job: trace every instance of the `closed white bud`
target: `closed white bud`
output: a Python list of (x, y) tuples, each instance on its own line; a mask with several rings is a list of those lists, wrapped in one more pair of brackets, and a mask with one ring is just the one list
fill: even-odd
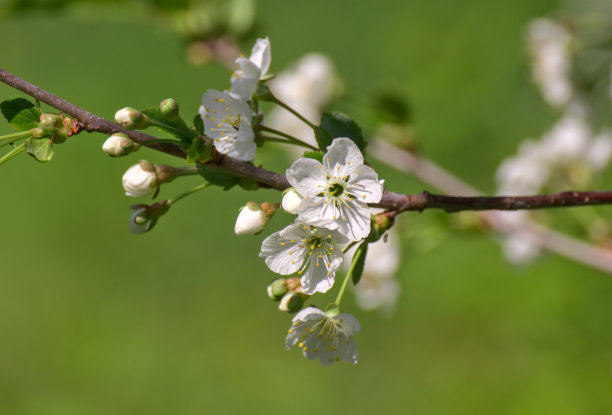
[(131, 107), (126, 107), (116, 112), (115, 117), (115, 121), (124, 128), (131, 130), (138, 129), (144, 129), (148, 127), (150, 123), (149, 118), (143, 113)]
[(133, 197), (139, 197), (148, 195), (154, 193), (159, 184), (158, 178), (156, 172), (155, 166), (151, 163), (147, 161), (141, 161), (141, 162), (130, 167), (123, 176), (122, 182), (127, 195)]
[(281, 204), (284, 211), (288, 213), (296, 215), (298, 213), (298, 209), (303, 199), (295, 190), (294, 188), (290, 188), (284, 192)]
[(120, 133), (115, 133), (108, 138), (105, 142), (102, 147), (103, 151), (108, 154), (112, 157), (118, 157), (125, 156), (129, 154), (138, 150), (139, 146), (138, 144), (133, 142), (127, 135)]
[(264, 228), (268, 221), (268, 217), (260, 205), (254, 202), (249, 202), (243, 207), (241, 209), (236, 221), (235, 228), (235, 233), (238, 235), (249, 235), (258, 233)]

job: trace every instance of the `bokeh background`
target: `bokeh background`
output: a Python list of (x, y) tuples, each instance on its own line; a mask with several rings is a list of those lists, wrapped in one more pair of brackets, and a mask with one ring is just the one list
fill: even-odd
[[(111, 159), (100, 150), (104, 135), (82, 134), (57, 147), (55, 159), (44, 166), (23, 155), (2, 166), (0, 173), (0, 413), (7, 414), (299, 414), (325, 413), (506, 414), (606, 414), (612, 412), (612, 280), (609, 275), (548, 254), (526, 267), (516, 268), (505, 262), (497, 240), (486, 234), (452, 231), (446, 224), (446, 215), (429, 211), (405, 214), (401, 223), (402, 238), (401, 297), (394, 315), (387, 317), (358, 310), (349, 294), (342, 309), (356, 315), (363, 326), (357, 338), (361, 361), (355, 366), (343, 363), (326, 368), (283, 346), (290, 318), (265, 296), (265, 286), (274, 277), (257, 255), (263, 235), (239, 238), (232, 233), (237, 210), (247, 200), (278, 201), (276, 192), (208, 189), (178, 203), (150, 234), (128, 234), (129, 206), (135, 201), (124, 196), (120, 176), (138, 158), (176, 164), (178, 160), (144, 149), (135, 157)], [(526, 22), (557, 9), (558, 0), (523, 0), (510, 2), (433, 0), (322, 1), (297, 2), (262, 0), (257, 3), (257, 24), (242, 45), (247, 54), (256, 37), (270, 36), (273, 52), (272, 71), (278, 71), (307, 52), (318, 51), (330, 55), (346, 83), (347, 95), (340, 108), (358, 117), (368, 96), (379, 90), (394, 91), (409, 98), (421, 151), (462, 178), (492, 194), (496, 165), (515, 150), (521, 138), (541, 134), (555, 117), (531, 83), (524, 44)], [(186, 118), (196, 113), (202, 93), (208, 88), (225, 89), (230, 72), (221, 65), (193, 66), (184, 59), (184, 40), (139, 8), (119, 3), (109, 12), (94, 5), (72, 8), (49, 7), (4, 14), (0, 22), (0, 66), (74, 103), (109, 119), (123, 106), (148, 107), (170, 96), (178, 100)], [(375, 162), (388, 187), (399, 192), (420, 192), (425, 185)], [(290, 163), (278, 148), (260, 152), (256, 161), (280, 172)], [(191, 176), (161, 189), (165, 199), (200, 182)], [(292, 221), (288, 214), (278, 213), (270, 227), (275, 230)], [(0, 98), (19, 94), (0, 84)], [(605, 172), (600, 186), (612, 185), (612, 176)], [(7, 122), (1, 120), (1, 133), (11, 132)], [(610, 216), (610, 208), (601, 207), (598, 213)]]

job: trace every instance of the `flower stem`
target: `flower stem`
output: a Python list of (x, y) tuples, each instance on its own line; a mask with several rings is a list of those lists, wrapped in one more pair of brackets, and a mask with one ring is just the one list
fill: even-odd
[(287, 144), (299, 146), (308, 148), (312, 148), (310, 146), (304, 145), (306, 144), (296, 142), (281, 138), (276, 137), (264, 136), (260, 135), (261, 139), (262, 137), (265, 142), (273, 142)]
[(346, 275), (339, 292), (334, 303), (338, 308), (345, 292), (354, 270), (360, 258), (363, 253), (363, 249), (358, 249), (353, 257), (351, 265)]
[(23, 151), (25, 150), (25, 143), (22, 143), (22, 144), (18, 146), (13, 149), (8, 153), (1, 158), (0, 159), (0, 165), (4, 164), (4, 163)]
[(167, 138), (169, 139), (158, 139), (143, 141), (138, 142), (143, 146), (147, 146), (153, 144), (164, 143), (177, 144), (181, 144), (181, 141), (177, 139), (171, 139)]
[(178, 177), (182, 176), (193, 175), (199, 174), (199, 171), (197, 167), (193, 166), (188, 166), (184, 167), (175, 167), (173, 171), (174, 173), (174, 177)]
[(286, 104), (275, 97), (273, 97), (273, 102), (285, 109), (294, 115), (310, 127), (314, 129), (316, 128), (316, 126), (295, 110)]
[(318, 150), (318, 148), (311, 145), (297, 138), (285, 133), (260, 124), (259, 128), (260, 130), (272, 133), (278, 135), (287, 139), (296, 144), (309, 148), (313, 150)]
[(210, 183), (206, 182), (192, 189), (180, 194), (172, 199), (171, 199), (167, 201), (167, 205), (169, 206), (182, 199), (190, 195), (206, 188), (210, 186)]
[(22, 131), (24, 132), (19, 132), (2, 136), (0, 138), (0, 147), (12, 143), (12, 142), (32, 136), (32, 132), (30, 131)]

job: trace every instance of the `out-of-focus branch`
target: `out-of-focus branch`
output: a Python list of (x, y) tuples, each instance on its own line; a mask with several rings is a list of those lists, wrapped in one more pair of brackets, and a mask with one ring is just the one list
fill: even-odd
[[(591, 245), (550, 229), (526, 218), (518, 218), (503, 212), (477, 212), (487, 225), (502, 233), (524, 232), (530, 234), (531, 240), (544, 249), (575, 261), (608, 273), (612, 275), (612, 252)], [(428, 184), (446, 193), (458, 193), (468, 196), (478, 194), (477, 190), (427, 159), (393, 146), (381, 140), (371, 139), (368, 145), (369, 155), (400, 171), (411, 174)]]

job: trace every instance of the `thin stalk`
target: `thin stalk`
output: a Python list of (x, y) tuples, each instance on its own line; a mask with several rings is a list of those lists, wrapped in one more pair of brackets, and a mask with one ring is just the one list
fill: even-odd
[(206, 188), (210, 186), (210, 183), (206, 182), (192, 189), (180, 194), (172, 199), (171, 199), (167, 201), (167, 205), (169, 206), (182, 199), (190, 195)]
[(360, 257), (363, 253), (364, 250), (358, 249), (353, 257), (351, 265), (346, 275), (339, 292), (334, 303), (338, 308), (342, 300), (344, 294), (348, 285), (348, 283), (358, 262)]
[(181, 141), (177, 139), (173, 139), (167, 138), (169, 139), (156, 139), (144, 141), (140, 141), (139, 144), (146, 146), (154, 144), (163, 143), (177, 144), (181, 144)]
[(23, 151), (25, 150), (25, 143), (22, 143), (22, 144), (18, 146), (13, 149), (8, 153), (1, 158), (0, 159), (0, 165), (4, 164), (4, 163)]
[(18, 140), (30, 137), (32, 136), (32, 132), (30, 131), (22, 131), (24, 132), (19, 132), (11, 134), (10, 134), (0, 137), (0, 147), (11, 143)]
[(309, 121), (303, 116), (295, 110), (283, 102), (278, 99), (278, 98), (274, 97), (274, 102), (294, 115), (310, 127), (314, 129), (317, 127)]
[(299, 146), (307, 148), (311, 148), (310, 146), (303, 144), (305, 143), (300, 143), (281, 138), (266, 136), (259, 136), (262, 138), (267, 142), (274, 142), (293, 145)]
[(174, 173), (174, 177), (186, 176), (191, 175), (195, 175), (199, 174), (199, 171), (197, 167), (193, 166), (189, 166), (185, 167), (175, 167), (173, 171)]
[(259, 129), (261, 130), (275, 134), (285, 138), (295, 143), (309, 148), (313, 150), (318, 150), (318, 148), (311, 145), (297, 138), (285, 133), (260, 124)]

